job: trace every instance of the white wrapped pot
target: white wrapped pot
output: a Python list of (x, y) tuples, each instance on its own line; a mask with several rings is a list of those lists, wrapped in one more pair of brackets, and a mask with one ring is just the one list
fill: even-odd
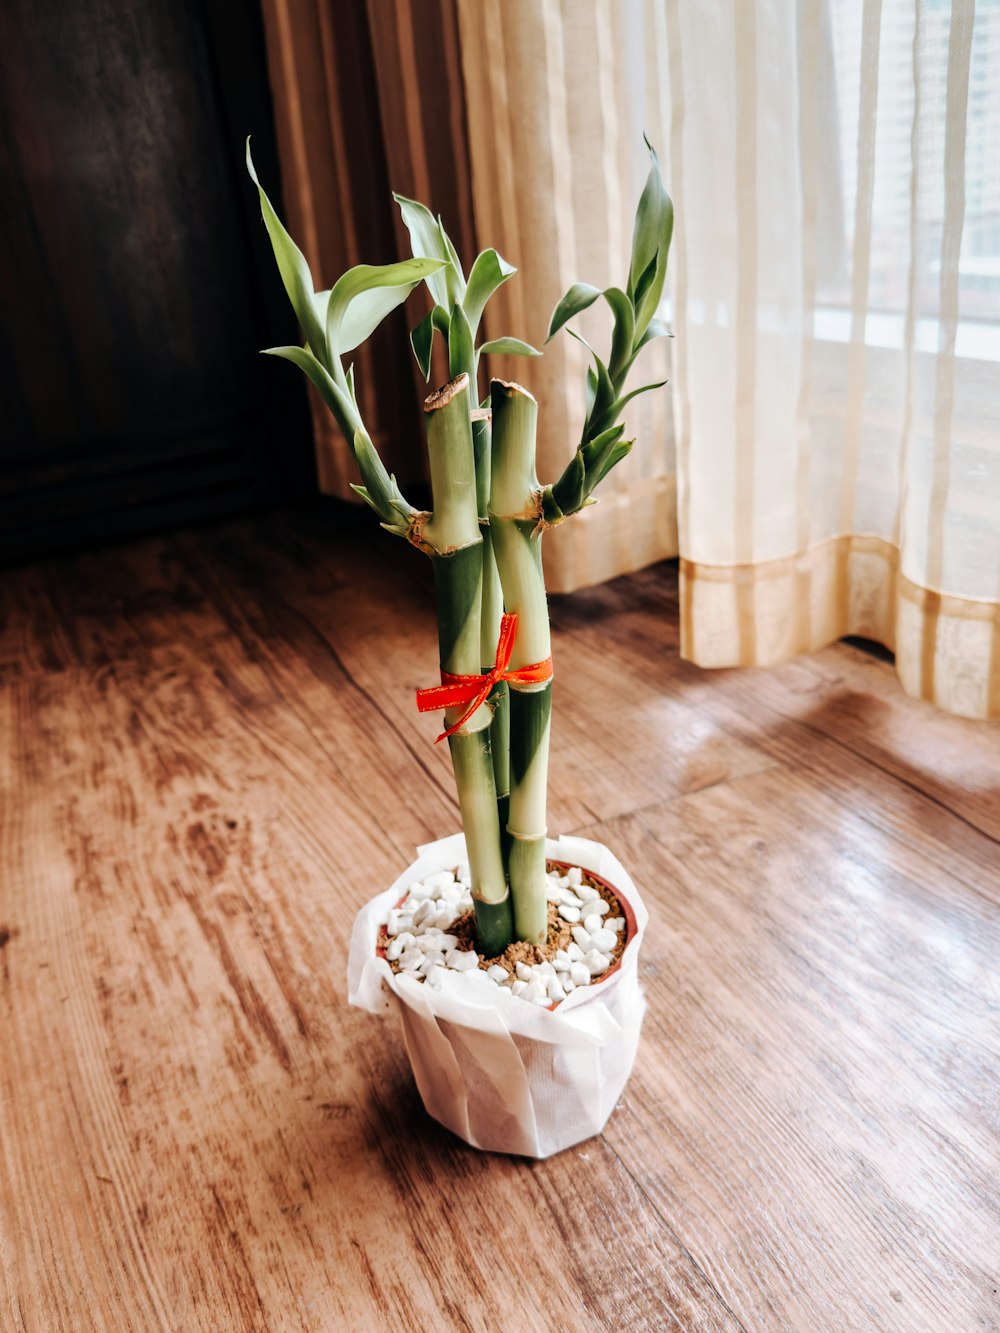
[(469, 1144), (480, 1149), (543, 1158), (600, 1133), (621, 1095), (634, 1062), (645, 1004), (638, 980), (638, 954), (648, 915), (633, 882), (615, 856), (601, 844), (572, 836), (546, 841), (547, 857), (581, 868), (607, 881), (620, 901), (626, 921), (627, 943), (619, 963), (597, 982), (576, 989), (552, 1010), (519, 999), (477, 969), (463, 973), (445, 971), (438, 989), (392, 969), (377, 953), (379, 928), (413, 883), (466, 861), (464, 836), (459, 834), (419, 848), (419, 856), (390, 887), (360, 910), (353, 929), (349, 961), (349, 1002), (379, 1016), (396, 1008), (418, 1090), (428, 1113)]

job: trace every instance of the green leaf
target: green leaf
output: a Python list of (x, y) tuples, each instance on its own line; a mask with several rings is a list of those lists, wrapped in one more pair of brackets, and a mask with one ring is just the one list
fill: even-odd
[(588, 422), (592, 414), (598, 386), (598, 378), (597, 373), (594, 367), (591, 366), (587, 368), (585, 389), (587, 418)]
[(570, 288), (557, 304), (551, 317), (546, 341), (550, 340), (567, 321), (589, 307), (602, 294), (599, 289), (583, 283), (577, 283)]
[(441, 269), (445, 261), (440, 259), (414, 258), (383, 266), (359, 265), (347, 271), (337, 282), (331, 291), (328, 305), (326, 335), (330, 359), (357, 346), (389, 311), (402, 302), (418, 282)]
[(614, 321), (611, 351), (609, 362), (609, 373), (613, 381), (620, 387), (620, 378), (627, 372), (634, 336), (634, 316), (631, 302), (626, 294), (620, 288), (610, 287), (604, 290), (603, 294), (612, 312)]
[(513, 337), (501, 337), (482, 344), (476, 352), (476, 362), (478, 370), (479, 358), (483, 355), (497, 354), (536, 357), (544, 354), (529, 344)]
[(347, 353), (363, 343), (390, 313), (405, 300), (419, 284), (419, 280), (397, 286), (375, 288), (362, 292), (352, 299), (341, 322), (337, 352), (341, 354)]
[(614, 400), (602, 413), (602, 419), (592, 423), (595, 427), (599, 426), (603, 428), (608, 422), (613, 421), (619, 416), (628, 402), (641, 394), (664, 386), (668, 382), (665, 380), (641, 386)]
[(511, 266), (493, 249), (486, 249), (478, 255), (473, 265), (462, 304), (473, 333), (477, 330), (487, 301), (498, 288), (517, 271), (515, 267)]
[(615, 400), (615, 390), (607, 368), (603, 361), (595, 353), (596, 381), (596, 390), (584, 430), (584, 440), (591, 439), (613, 422), (613, 417), (608, 419), (609, 410)]
[[(455, 304), (451, 314), (448, 339), (449, 363), (449, 374), (453, 378), (464, 372), (468, 373), (471, 381), (475, 372), (475, 355), (472, 331), (461, 305)], [(475, 390), (473, 386), (469, 391), (475, 396)]]
[(625, 426), (621, 423), (606, 430), (593, 439), (588, 441), (582, 446), (581, 451), (588, 474), (600, 475), (600, 469), (605, 455), (623, 434)]
[(293, 362), (303, 370), (318, 390), (338, 422), (347, 439), (351, 441), (356, 431), (364, 428), (357, 409), (349, 393), (345, 393), (308, 347), (285, 346), (265, 349), (263, 354), (277, 357)]
[(446, 286), (451, 304), (462, 302), (466, 289), (464, 272), (456, 250), (450, 238), (444, 229), (442, 221), (439, 214), (438, 219), (438, 227), (439, 235), (445, 254), (449, 261), (449, 265), (445, 270)]
[(604, 459), (599, 473), (591, 484), (592, 488), (599, 484), (617, 464), (623, 460), (631, 451), (635, 440), (622, 440), (615, 443)]
[(649, 324), (636, 346), (636, 352), (655, 339), (664, 336), (669, 337), (673, 336), (667, 326), (658, 319), (650, 319)]
[(568, 516), (578, 511), (586, 494), (587, 472), (582, 452), (578, 449), (562, 475), (552, 488), (552, 496), (558, 508), (564, 515)]
[(434, 317), (435, 311), (433, 307), (421, 322), (411, 331), (410, 339), (416, 361), (424, 376), (425, 382), (429, 380), (431, 365), (434, 329)]
[(250, 140), (249, 135), (246, 142), (246, 165), (251, 178), (258, 189), (263, 219), (267, 230), (283, 284), (300, 325), (312, 350), (322, 363), (327, 361), (327, 350), (324, 325), (319, 316), (316, 306), (313, 280), (307, 261), (282, 224), (257, 176), (250, 152)]
[[(423, 204), (395, 193), (393, 197), (399, 208), (410, 238), (412, 254), (416, 258), (440, 259), (444, 263), (452, 262), (452, 256), (437, 219)], [(449, 296), (447, 277), (443, 270), (428, 274), (425, 280), (436, 304), (444, 308), (450, 308), (452, 301)]]
[[(666, 278), (667, 262), (673, 227), (673, 205), (661, 179), (657, 156), (647, 139), (652, 165), (637, 210), (633, 234), (633, 247), (629, 281), (629, 295), (634, 300), (636, 335), (641, 337), (658, 309)], [(647, 277), (651, 266), (653, 276)]]

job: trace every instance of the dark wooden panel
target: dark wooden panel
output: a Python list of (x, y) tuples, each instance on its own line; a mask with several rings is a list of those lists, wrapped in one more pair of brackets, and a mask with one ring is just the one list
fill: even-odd
[(14, 554), (92, 535), (112, 535), (251, 502), (284, 478), (294, 490), (309, 475), (310, 445), (302, 387), (293, 377), (263, 375), (257, 349), (296, 334), (262, 238), (256, 199), (242, 168), (243, 138), (252, 129), (268, 179), (278, 180), (260, 16), (253, 4), (204, 7), (190, 0), (9, 1), (0, 18), (0, 166), (5, 184), (0, 234), (6, 277), (0, 293), (0, 553)]

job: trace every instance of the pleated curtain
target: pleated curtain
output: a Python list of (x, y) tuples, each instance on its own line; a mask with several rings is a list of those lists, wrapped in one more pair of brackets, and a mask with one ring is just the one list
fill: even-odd
[[(853, 634), (892, 648), (906, 691), (969, 717), (1000, 716), (1000, 70), (1000, 7), (995, 0), (758, 0), (370, 0), (368, 7), (265, 0), (291, 222), (312, 216), (317, 245), (354, 260), (346, 220), (327, 227), (322, 208), (352, 214), (344, 189), (317, 204), (314, 173), (329, 181), (333, 157), (341, 185), (381, 162), (382, 184), (434, 200), (469, 261), (478, 245), (494, 244), (521, 271), (490, 306), (488, 332), (542, 341), (551, 305), (573, 280), (621, 284), (627, 269), (632, 209), (646, 169), (644, 129), (658, 148), (677, 212), (666, 319), (677, 337), (649, 348), (641, 380), (671, 378), (671, 394), (650, 395), (628, 419), (637, 449), (602, 491), (601, 503), (546, 538), (549, 587), (568, 591), (680, 552), (682, 654), (702, 666), (769, 665)], [(561, 335), (538, 361), (506, 359), (491, 369), (528, 385), (540, 400), (540, 476), (552, 480), (572, 451), (582, 422), (585, 349)], [(375, 263), (405, 252), (389, 210), (377, 227), (356, 227), (359, 254)], [(368, 100), (329, 87), (345, 62), (356, 84), (367, 51)], [(600, 345), (608, 336), (595, 306), (579, 327)], [(326, 488), (342, 494), (347, 472), (339, 462), (324, 469)], [(399, 398), (417, 396), (410, 369), (398, 368)], [(286, 123), (297, 118), (304, 147), (294, 156)], [(399, 251), (373, 253), (371, 242), (395, 235)], [(343, 449), (327, 436), (320, 448), (343, 460)], [(307, 72), (327, 70), (310, 93)], [(387, 441), (399, 425), (378, 419)], [(415, 457), (411, 435), (399, 467)], [(299, 182), (313, 172), (313, 199)], [(383, 390), (371, 410), (387, 413)]]

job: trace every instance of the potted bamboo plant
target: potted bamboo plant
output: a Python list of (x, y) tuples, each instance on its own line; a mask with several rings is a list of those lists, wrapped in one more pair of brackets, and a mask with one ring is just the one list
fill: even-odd
[[(420, 1094), (429, 1112), (476, 1147), (542, 1157), (600, 1131), (620, 1095), (634, 1059), (644, 1004), (637, 979), (637, 957), (646, 914), (634, 883), (607, 847), (580, 839), (548, 837), (546, 799), (553, 674), (542, 552), (543, 533), (595, 502), (595, 488), (632, 449), (622, 416), (631, 399), (660, 385), (625, 386), (642, 348), (668, 331), (658, 319), (674, 213), (654, 155), (636, 213), (626, 287), (572, 286), (551, 314), (549, 339), (580, 313), (602, 297), (613, 318), (608, 358), (591, 351), (582, 438), (558, 481), (542, 486), (534, 466), (538, 402), (519, 384), (494, 379), (480, 399), (480, 365), (483, 354), (540, 355), (536, 349), (512, 336), (482, 342), (479, 329), (488, 298), (516, 272), (491, 248), (478, 254), (467, 276), (441, 221), (420, 203), (396, 195), (413, 253), (404, 262), (351, 268), (329, 290), (317, 292), (305, 259), (280, 221), (254, 171), (248, 142), (247, 159), (282, 279), (305, 337), (305, 345), (267, 349), (303, 369), (333, 414), (354, 454), (361, 480), (354, 488), (387, 530), (431, 558), (437, 593), (441, 683), (417, 692), (421, 711), (443, 710), (462, 818), (462, 832), (425, 848), (389, 889), (360, 910), (351, 941), (350, 1000), (374, 1012), (397, 1009)], [(359, 411), (349, 354), (421, 284), (432, 306), (411, 332), (412, 350), (427, 380), (435, 336), (445, 342), (451, 379), (424, 401), (432, 509), (411, 506), (383, 465)]]

